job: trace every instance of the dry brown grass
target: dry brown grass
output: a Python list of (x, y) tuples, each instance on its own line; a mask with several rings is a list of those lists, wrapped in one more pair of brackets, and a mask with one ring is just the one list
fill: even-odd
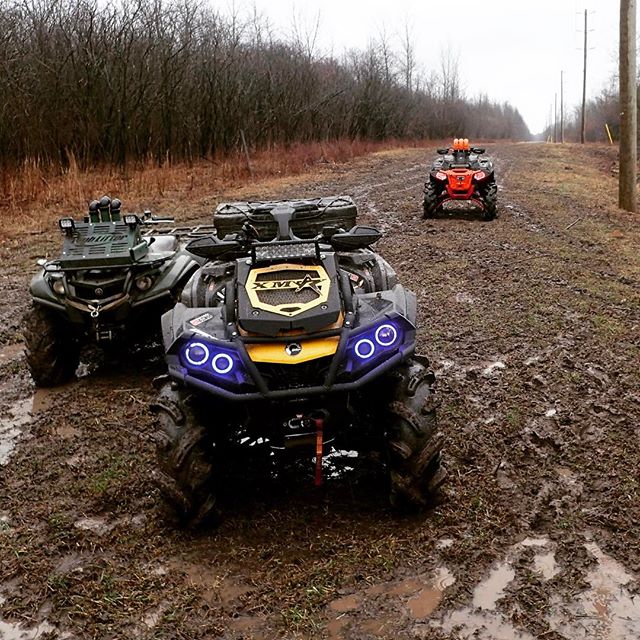
[(149, 160), (136, 166), (122, 168), (106, 165), (85, 170), (81, 169), (73, 156), (69, 157), (68, 167), (62, 168), (44, 164), (34, 159), (26, 161), (19, 168), (2, 170), (0, 174), (0, 235), (5, 236), (24, 231), (38, 232), (51, 226), (52, 222), (62, 215), (81, 215), (89, 201), (106, 193), (123, 201), (127, 210), (139, 210), (169, 198), (185, 204), (194, 203), (223, 189), (278, 176), (293, 176), (319, 168), (349, 161), (356, 157), (379, 151), (410, 146), (422, 146), (426, 141), (389, 140), (385, 141), (341, 140), (332, 142), (298, 143), (286, 147), (281, 146), (250, 154), (250, 167), (241, 153), (191, 163)]

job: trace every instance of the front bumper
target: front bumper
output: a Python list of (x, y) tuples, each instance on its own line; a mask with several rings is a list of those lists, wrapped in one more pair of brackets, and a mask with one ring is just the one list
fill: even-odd
[[(350, 320), (344, 327), (305, 336), (308, 341), (339, 340), (332, 356), (324, 356), (297, 364), (281, 364), (274, 365), (253, 361), (250, 356), (250, 348), (258, 338), (236, 336), (232, 341), (219, 341), (201, 334), (189, 335), (175, 342), (166, 354), (169, 376), (188, 385), (224, 399), (235, 401), (298, 399), (319, 395), (348, 392), (361, 388), (400, 364), (415, 352), (415, 326), (404, 318), (391, 316), (353, 330)], [(396, 326), (396, 343), (380, 342), (374, 347), (374, 337), (379, 328)], [(216, 369), (215, 362), (221, 357), (226, 366)], [(358, 355), (358, 343), (366, 352)], [(276, 341), (284, 347), (281, 338)]]

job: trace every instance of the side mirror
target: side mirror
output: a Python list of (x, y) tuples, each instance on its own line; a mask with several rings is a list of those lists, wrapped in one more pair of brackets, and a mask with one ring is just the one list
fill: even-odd
[(336, 233), (330, 238), (330, 242), (333, 247), (338, 250), (351, 250), (368, 247), (380, 239), (382, 235), (378, 229), (372, 227), (356, 225), (350, 231), (342, 233)]
[(445, 155), (448, 153), (448, 149), (444, 148), (439, 148), (436, 150), (438, 155)]
[(479, 155), (485, 153), (485, 148), (475, 147), (474, 146), (471, 150), (472, 152), (477, 154)]
[(241, 247), (240, 243), (234, 240), (221, 240), (214, 236), (206, 236), (208, 237), (198, 238), (193, 240), (186, 245), (185, 250), (197, 256), (207, 259), (222, 257), (222, 256), (231, 252), (237, 252)]

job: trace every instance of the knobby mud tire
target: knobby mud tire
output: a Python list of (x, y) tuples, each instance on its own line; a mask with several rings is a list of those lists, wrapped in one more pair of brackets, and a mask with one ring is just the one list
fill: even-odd
[(493, 181), (487, 185), (483, 196), (483, 200), (485, 208), (483, 215), (484, 220), (489, 221), (495, 219), (497, 211), (497, 184)]
[(25, 341), (25, 352), (27, 364), (35, 384), (39, 387), (50, 387), (62, 384), (73, 378), (79, 363), (80, 347), (79, 343), (73, 336), (68, 327), (53, 311), (33, 303), (25, 316), (23, 333)]
[(430, 505), (446, 476), (446, 471), (441, 464), (441, 449), (444, 438), (443, 434), (437, 430), (436, 401), (433, 385), (435, 379), (426, 359), (416, 358), (408, 363), (399, 373), (400, 377), (394, 399), (389, 408), (389, 421), (387, 431), (387, 438), (390, 484), (390, 500), (393, 507), (402, 510), (415, 510)]
[(431, 182), (425, 183), (423, 206), (423, 218), (427, 219), (436, 217), (438, 206), (438, 200), (435, 186)]
[(157, 399), (150, 407), (156, 415), (156, 430), (154, 436), (156, 445), (157, 467), (154, 472), (153, 479), (161, 494), (174, 523), (181, 527), (192, 528), (213, 520), (216, 515), (216, 497), (212, 487), (213, 474), (212, 453), (213, 446), (207, 437), (207, 431), (199, 422), (197, 413), (193, 405), (193, 395), (175, 383), (169, 382), (163, 386)]

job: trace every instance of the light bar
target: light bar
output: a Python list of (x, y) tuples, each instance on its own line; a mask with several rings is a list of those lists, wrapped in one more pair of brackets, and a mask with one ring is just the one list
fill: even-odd
[(282, 260), (297, 258), (312, 258), (317, 256), (316, 243), (266, 243), (266, 244), (254, 246), (255, 261)]

